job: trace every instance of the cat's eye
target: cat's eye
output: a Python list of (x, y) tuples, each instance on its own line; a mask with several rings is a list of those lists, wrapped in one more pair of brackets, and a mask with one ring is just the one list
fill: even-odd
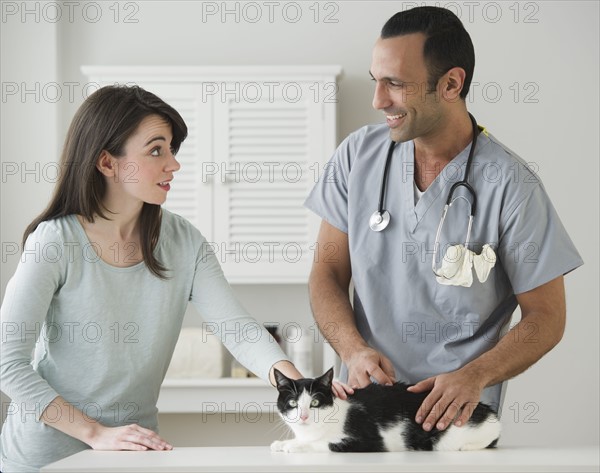
[(310, 404), (311, 407), (318, 407), (320, 403), (319, 402), (317, 399), (313, 399)]
[(288, 404), (292, 407), (297, 407), (297, 401), (295, 400), (290, 400)]

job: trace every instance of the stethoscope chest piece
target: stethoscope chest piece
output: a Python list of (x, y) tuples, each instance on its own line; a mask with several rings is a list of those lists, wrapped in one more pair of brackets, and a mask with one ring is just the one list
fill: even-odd
[(379, 205), (376, 211), (371, 216), (369, 220), (369, 226), (372, 231), (380, 232), (387, 228), (391, 219), (390, 214), (387, 210), (384, 209), (386, 187), (388, 174), (392, 155), (396, 144), (394, 141), (391, 141), (388, 152), (385, 164), (382, 182), (380, 189)]
[(390, 219), (390, 213), (385, 209), (382, 213), (378, 210), (371, 215), (369, 220), (369, 224), (370, 228), (374, 231), (379, 232), (385, 229), (389, 225)]

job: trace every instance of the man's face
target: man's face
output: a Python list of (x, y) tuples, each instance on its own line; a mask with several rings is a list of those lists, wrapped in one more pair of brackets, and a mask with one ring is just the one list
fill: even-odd
[(415, 33), (386, 39), (378, 39), (373, 50), (372, 61), (370, 72), (376, 84), (373, 102), (373, 107), (386, 115), (391, 139), (397, 142), (402, 142), (421, 137), (426, 137), (435, 132), (436, 126), (441, 120), (443, 112), (437, 91), (429, 92), (427, 82), (429, 74), (422, 54), (426, 35), (419, 33)]

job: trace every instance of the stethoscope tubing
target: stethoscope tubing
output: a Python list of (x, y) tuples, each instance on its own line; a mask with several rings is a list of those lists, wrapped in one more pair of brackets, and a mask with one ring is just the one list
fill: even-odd
[[(442, 224), (448, 207), (452, 205), (454, 193), (458, 187), (465, 187), (470, 194), (472, 199), (470, 210), (470, 218), (469, 229), (467, 237), (467, 244), (469, 241), (470, 232), (472, 221), (476, 212), (477, 202), (477, 196), (475, 190), (468, 182), (469, 175), (479, 133), (479, 129), (476, 121), (472, 114), (469, 114), (473, 129), (473, 137), (462, 181), (457, 182), (452, 185), (447, 198), (443, 216), (440, 223)], [(389, 170), (393, 153), (395, 148), (396, 142), (392, 141), (389, 146), (383, 173), (377, 211), (372, 214), (369, 224), (373, 231), (379, 232), (385, 229), (389, 223), (390, 219), (389, 213), (385, 208), (385, 201)], [(438, 227), (438, 233), (442, 230)]]
[(381, 214), (385, 211), (384, 207), (386, 190), (387, 190), (387, 183), (389, 170), (391, 162), (391, 157), (395, 148), (396, 142), (392, 140), (388, 149), (388, 152), (384, 169), (383, 179), (382, 180), (382, 184), (380, 187), (380, 195), (378, 208), (378, 212)]

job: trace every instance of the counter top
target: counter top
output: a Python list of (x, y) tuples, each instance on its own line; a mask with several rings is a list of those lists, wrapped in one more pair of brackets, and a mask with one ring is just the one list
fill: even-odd
[(554, 448), (510, 447), (501, 447), (471, 452), (406, 452), (384, 453), (320, 453), (316, 454), (300, 453), (291, 454), (270, 452), (269, 447), (214, 447), (176, 448), (171, 451), (161, 452), (99, 451), (87, 450), (44, 467), (40, 471), (45, 473), (70, 472), (115, 472), (119, 471), (136, 472), (293, 472), (363, 472), (367, 471), (386, 472), (396, 471), (411, 472), (599, 472), (599, 446)]

